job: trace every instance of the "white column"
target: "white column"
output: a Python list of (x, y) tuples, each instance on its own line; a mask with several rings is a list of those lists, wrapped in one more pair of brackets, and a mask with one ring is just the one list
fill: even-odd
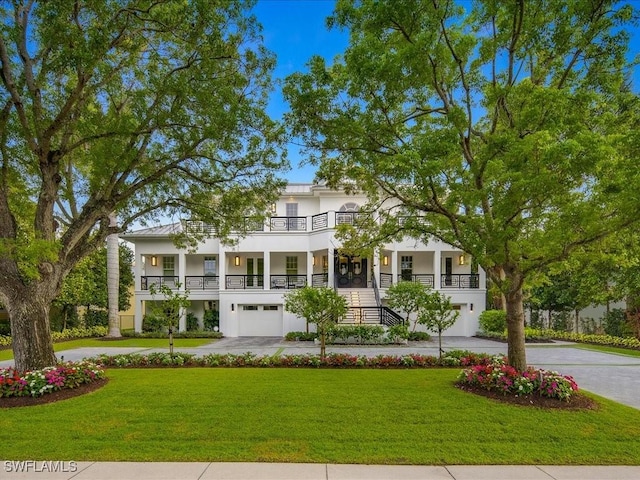
[(439, 290), (441, 289), (441, 278), (442, 260), (441, 251), (437, 249), (434, 253), (434, 289)]
[(394, 246), (394, 250), (391, 253), (391, 266), (392, 280), (392, 284), (394, 284), (398, 283), (399, 267), (399, 263), (398, 258), (399, 258), (397, 250), (396, 251)]
[(330, 288), (334, 288), (335, 280), (334, 282), (335, 271), (334, 273), (335, 265), (335, 259), (334, 257), (335, 253), (333, 247), (329, 246), (327, 250), (328, 261), (328, 265), (327, 286)]
[(178, 282), (182, 284), (181, 290), (185, 290), (186, 286), (186, 278), (185, 280), (186, 272), (186, 254), (181, 250), (178, 254)]
[(134, 263), (134, 288), (136, 291), (140, 291), (142, 287), (141, 284), (141, 278), (143, 271), (143, 262), (144, 254), (139, 254), (133, 258), (137, 258)]
[(380, 272), (381, 274), (380, 262), (381, 250), (377, 249), (375, 249), (372, 259), (373, 264), (372, 273), (374, 276), (376, 280), (376, 284), (380, 289)]
[[(307, 260), (307, 270), (306, 268), (307, 285), (310, 286), (312, 285), (312, 277), (314, 269), (313, 261), (314, 253), (315, 252), (308, 251), (306, 256)], [(321, 261), (317, 259), (316, 259), (316, 261)]]
[(225, 250), (221, 244), (219, 251), (218, 265), (219, 285), (220, 285), (219, 290), (225, 290), (226, 285), (226, 281), (227, 261), (226, 248)]
[(271, 283), (270, 276), (271, 278), (270, 255), (270, 251), (267, 250), (263, 252), (263, 266), (264, 274), (263, 272), (264, 280), (264, 290), (271, 290)]
[(179, 317), (178, 332), (182, 332), (186, 331), (186, 309), (187, 308), (181, 307), (179, 311)]
[(134, 305), (134, 331), (138, 333), (142, 333), (143, 310), (143, 300), (139, 299), (139, 296), (135, 298)]

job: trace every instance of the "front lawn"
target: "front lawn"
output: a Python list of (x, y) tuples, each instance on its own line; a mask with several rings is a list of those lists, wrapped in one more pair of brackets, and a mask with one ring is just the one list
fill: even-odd
[(80, 397), (41, 406), (0, 410), (0, 444), (6, 459), (72, 459), (76, 461), (245, 461), (413, 464), (640, 464), (640, 411), (601, 399), (598, 411), (554, 411), (508, 405), (460, 391), (452, 385), (460, 369), (408, 370), (262, 369), (168, 368), (164, 369), (109, 369), (107, 375), (111, 381), (102, 389)]
[[(96, 347), (100, 348), (115, 347), (163, 348), (169, 348), (169, 342), (168, 338), (147, 338), (126, 337), (115, 340), (107, 340), (96, 338), (84, 338), (54, 343), (54, 350), (58, 352), (71, 349), (87, 347)], [(196, 347), (208, 344), (216, 340), (211, 338), (174, 338), (174, 348), (187, 348)], [(0, 360), (8, 360), (13, 358), (13, 352), (11, 348), (0, 350)]]

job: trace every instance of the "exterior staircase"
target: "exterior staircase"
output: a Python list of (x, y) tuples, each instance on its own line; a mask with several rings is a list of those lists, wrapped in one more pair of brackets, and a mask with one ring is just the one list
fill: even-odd
[(346, 298), (349, 307), (376, 307), (377, 305), (374, 289), (368, 288), (366, 289), (339, 289), (337, 290), (339, 294)]

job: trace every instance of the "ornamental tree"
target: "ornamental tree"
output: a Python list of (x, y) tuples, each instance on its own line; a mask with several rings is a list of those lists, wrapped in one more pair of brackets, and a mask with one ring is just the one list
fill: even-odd
[[(6, 306), (11, 319), (15, 365), (20, 370), (38, 369), (56, 363), (49, 328), (48, 310), (69, 272), (84, 257), (103, 244), (107, 235), (165, 216), (196, 218), (215, 227), (218, 236), (223, 238), (239, 228), (246, 216), (263, 217), (282, 183), (273, 176), (284, 165), (278, 154), (281, 130), (264, 113), (275, 59), (263, 46), (255, 18), (247, 13), (251, 0), (230, 2), (116, 0), (60, 2), (18, 0), (0, 4), (0, 217), (0, 303)], [(120, 227), (109, 225), (109, 214), (117, 213)]]
[(430, 331), (438, 334), (439, 353), (439, 357), (442, 358), (443, 349), (442, 348), (442, 332), (453, 326), (459, 317), (460, 312), (453, 309), (450, 298), (434, 290), (429, 296), (428, 304), (419, 310), (417, 322), (425, 326)]
[[(406, 281), (402, 281), (394, 284), (387, 289), (387, 302), (389, 307), (395, 310), (406, 313), (405, 324), (408, 325), (411, 323), (410, 316), (421, 311), (429, 303), (431, 292), (430, 288), (418, 282)], [(415, 331), (418, 321), (418, 316), (416, 316), (413, 322), (412, 331)]]
[(331, 288), (326, 287), (316, 288), (309, 286), (291, 291), (285, 294), (284, 299), (284, 307), (286, 311), (290, 312), (299, 317), (306, 319), (307, 323), (315, 324), (320, 341), (320, 354), (323, 359), (326, 354), (326, 335), (328, 328), (335, 324), (346, 315), (348, 308), (346, 299)]
[(628, 26), (638, 17), (632, 6), (609, 0), (533, 0), (467, 2), (410, 0), (405, 2), (339, 0), (329, 25), (350, 31), (350, 43), (342, 58), (329, 67), (320, 56), (311, 59), (308, 73), (297, 73), (287, 78), (284, 93), (292, 108), (288, 118), (292, 131), (308, 148), (310, 159), (320, 165), (318, 176), (332, 186), (365, 191), (371, 200), (358, 219), (363, 222), (344, 239), (345, 244), (378, 245), (406, 235), (426, 240), (434, 237), (470, 253), (504, 296), (507, 313), (509, 364), (523, 371), (526, 367), (524, 333), (523, 284), (549, 266), (568, 257), (576, 249), (638, 222), (640, 176), (636, 160), (640, 145), (638, 99), (626, 77), (630, 71)]

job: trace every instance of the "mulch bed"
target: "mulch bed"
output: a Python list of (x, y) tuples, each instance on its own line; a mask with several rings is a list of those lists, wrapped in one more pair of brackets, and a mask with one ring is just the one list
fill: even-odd
[(456, 387), (464, 391), (489, 398), (504, 403), (527, 407), (535, 407), (545, 409), (576, 410), (596, 410), (600, 407), (596, 401), (582, 394), (573, 394), (568, 402), (535, 394), (525, 395), (505, 395), (499, 392), (486, 390), (486, 389), (466, 385), (456, 384)]
[(82, 395), (96, 390), (107, 384), (108, 378), (94, 381), (90, 383), (84, 384), (72, 389), (64, 389), (49, 393), (39, 397), (0, 397), (0, 408), (24, 407), (52, 403)]

